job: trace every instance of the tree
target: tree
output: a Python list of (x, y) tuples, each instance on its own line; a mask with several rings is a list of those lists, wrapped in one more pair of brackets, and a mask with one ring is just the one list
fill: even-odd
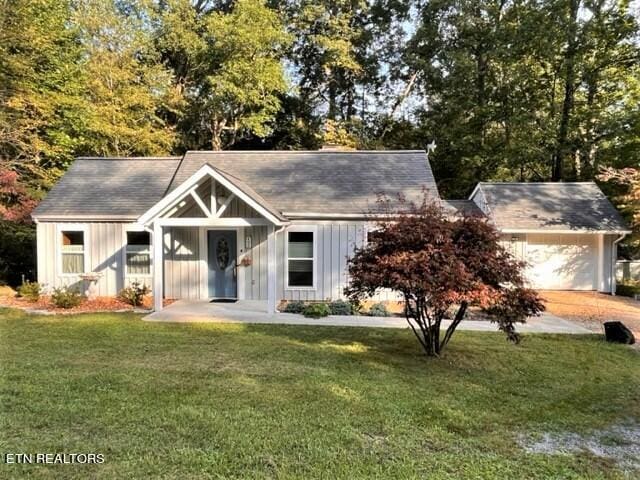
[(34, 189), (47, 188), (72, 161), (75, 150), (80, 142), (85, 106), (83, 98), (84, 90), (84, 73), (82, 67), (82, 50), (79, 44), (77, 29), (72, 21), (70, 1), (65, 0), (18, 0), (0, 3), (0, 158), (3, 162), (3, 166), (19, 173), (19, 180)]
[[(404, 299), (406, 319), (427, 355), (439, 357), (465, 315), (469, 307), (476, 306), (486, 311), (513, 342), (519, 340), (514, 324), (543, 311), (544, 305), (535, 291), (526, 287), (522, 263), (514, 259), (500, 244), (498, 231), (481, 217), (465, 216), (453, 219), (448, 218), (440, 206), (429, 202), (425, 195), (423, 202), (418, 205), (402, 200), (394, 208), (388, 198), (380, 201), (380, 211), (385, 212), (372, 241), (356, 250), (349, 262), (350, 282), (345, 292), (353, 302), (374, 295), (378, 289), (389, 289), (401, 293)], [(442, 321), (454, 306), (456, 310), (450, 325), (442, 336), (441, 331)]]
[[(401, 46), (402, 55), (398, 70), (403, 66), (418, 74), (415, 87), (417, 127), (424, 138), (436, 140), (438, 147), (431, 159), (439, 186), (445, 195), (460, 196), (468, 194), (478, 179), (532, 181), (555, 180), (592, 180), (600, 165), (615, 165), (619, 158), (638, 159), (633, 147), (638, 141), (638, 77), (640, 54), (637, 41), (638, 23), (627, 3), (608, 0), (579, 0), (506, 2), (501, 0), (439, 0), (426, 3), (419, 9), (415, 32), (406, 46)], [(619, 154), (622, 149), (628, 154), (623, 157)]]
[(77, 2), (75, 18), (86, 59), (83, 63), (86, 80), (85, 90), (87, 103), (81, 152), (92, 155), (110, 156), (153, 155), (165, 155), (171, 151), (176, 138), (174, 128), (163, 121), (159, 114), (163, 111), (176, 109), (180, 103), (180, 97), (173, 88), (172, 72), (159, 63), (152, 42), (152, 33), (145, 26), (145, 11), (125, 6), (115, 0), (85, 0)]
[(6, 283), (13, 286), (19, 285), (22, 280), (22, 275), (33, 280), (35, 276), (35, 227), (31, 224), (30, 213), (35, 206), (36, 201), (18, 178), (18, 174), (7, 166), (0, 163), (0, 285)]
[(24, 185), (18, 182), (18, 175), (15, 171), (0, 164), (0, 220), (12, 221), (13, 222), (27, 224), (31, 222), (30, 215), (37, 202), (29, 193)]
[(618, 206), (628, 217), (634, 230), (631, 239), (626, 244), (632, 251), (632, 256), (637, 256), (640, 251), (640, 167), (618, 169), (607, 167), (602, 169), (598, 178), (603, 181), (615, 183), (622, 188), (623, 192), (615, 196)]
[(230, 8), (210, 6), (210, 2), (203, 1), (192, 4), (187, 0), (171, 0), (160, 4), (157, 11), (158, 35), (158, 48), (166, 62), (175, 71), (177, 88), (186, 100), (179, 126), (183, 134), (183, 142), (187, 148), (201, 148), (205, 146), (217, 150), (233, 147), (240, 140), (252, 135), (264, 137), (270, 134), (281, 105), (280, 97), (285, 94), (288, 88), (281, 59), (290, 40), (277, 13), (266, 6), (263, 0), (237, 0)]

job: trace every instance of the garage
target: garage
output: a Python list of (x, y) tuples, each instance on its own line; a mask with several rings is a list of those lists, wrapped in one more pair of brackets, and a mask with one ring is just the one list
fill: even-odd
[(506, 183), (480, 182), (469, 198), (481, 210), (483, 215), (497, 228), (501, 235), (501, 244), (516, 258), (529, 264), (525, 272), (531, 287), (543, 290), (567, 290), (612, 292), (615, 288), (614, 266), (617, 255), (617, 245), (630, 231), (623, 219), (594, 182), (556, 183)]
[(598, 236), (587, 234), (529, 234), (527, 238), (526, 253), (526, 260), (529, 265), (527, 275), (534, 288), (554, 290), (596, 290), (598, 286)]

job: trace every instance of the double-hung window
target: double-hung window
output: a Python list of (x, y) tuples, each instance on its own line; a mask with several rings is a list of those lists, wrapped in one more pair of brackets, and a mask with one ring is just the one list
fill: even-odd
[(61, 270), (63, 274), (77, 274), (84, 273), (85, 269), (85, 232), (73, 230), (61, 230)]
[(315, 234), (312, 229), (307, 231), (287, 231), (287, 286), (290, 288), (313, 288), (315, 284), (314, 280), (315, 276)]
[(151, 273), (150, 269), (151, 261), (150, 238), (150, 233), (145, 231), (128, 231), (126, 241), (126, 273), (131, 276), (140, 275), (148, 275)]

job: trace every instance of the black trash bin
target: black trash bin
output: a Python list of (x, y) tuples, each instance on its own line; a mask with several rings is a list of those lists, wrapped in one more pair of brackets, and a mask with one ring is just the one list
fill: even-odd
[(635, 339), (633, 334), (622, 322), (616, 321), (613, 321), (604, 323), (605, 333), (605, 337), (607, 341), (611, 342), (627, 344), (635, 344)]

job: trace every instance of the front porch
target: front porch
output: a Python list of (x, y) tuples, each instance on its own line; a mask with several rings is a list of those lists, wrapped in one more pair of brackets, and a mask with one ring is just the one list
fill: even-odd
[(206, 303), (214, 297), (241, 302), (247, 301), (254, 309), (259, 303), (261, 313), (274, 314), (276, 307), (276, 232), (289, 222), (249, 187), (209, 165), (204, 165), (200, 170), (157, 203), (138, 219), (138, 223), (153, 233), (153, 291), (163, 293), (154, 297), (154, 310), (159, 313), (163, 308), (162, 298), (173, 298), (195, 300)]

